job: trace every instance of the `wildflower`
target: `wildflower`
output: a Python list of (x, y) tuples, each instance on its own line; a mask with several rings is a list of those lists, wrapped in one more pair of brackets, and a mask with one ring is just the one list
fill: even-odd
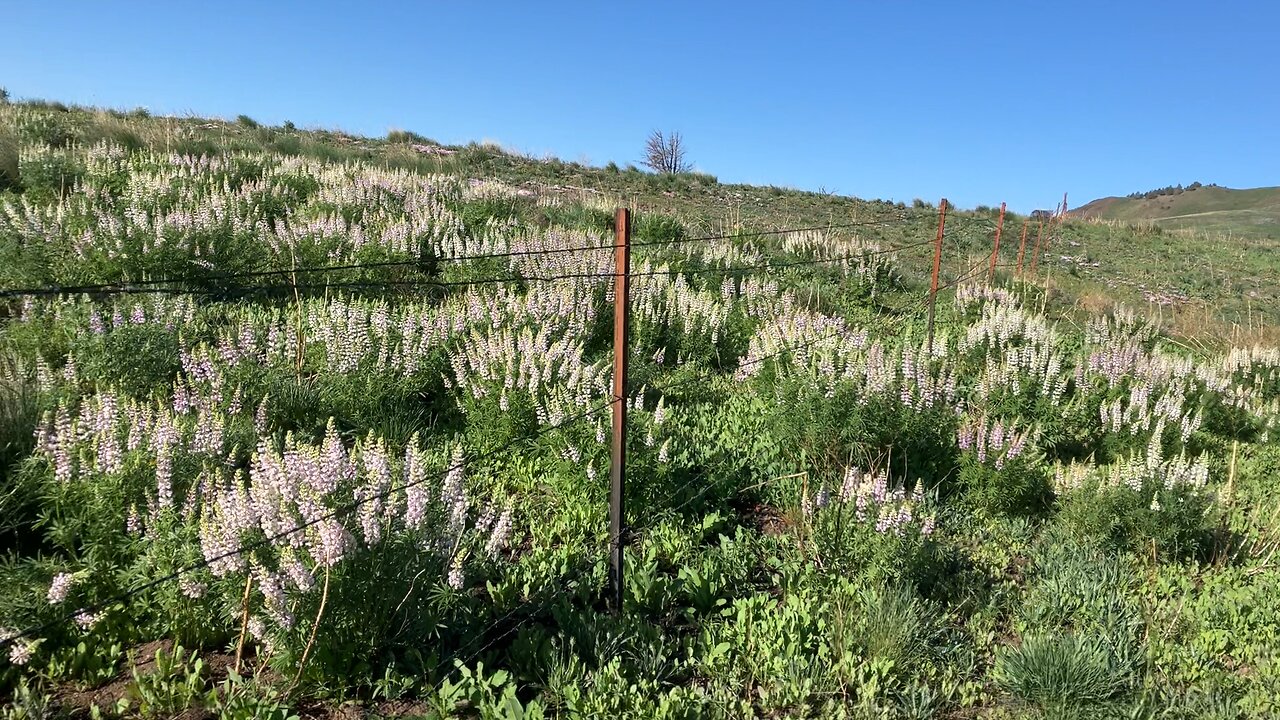
[(832, 496), (824, 484), (820, 489), (815, 497), (815, 505), (817, 509), (823, 509), (829, 506), (831, 497)]
[(19, 640), (15, 639), (17, 635), (16, 631), (0, 629), (0, 642), (12, 641), (9, 653), (9, 662), (15, 666), (24, 666), (30, 661), (36, 648), (42, 641), (41, 639), (27, 640)]
[(74, 615), (74, 621), (81, 629), (88, 630), (92, 630), (105, 616), (105, 612), (90, 612), (83, 608)]
[(50, 604), (60, 604), (66, 599), (72, 587), (77, 583), (78, 579), (72, 573), (60, 573), (53, 578), (50, 588), (48, 592), (47, 599)]
[(204, 583), (185, 576), (179, 578), (179, 588), (183, 595), (191, 599), (199, 599), (205, 595), (208, 586)]
[(494, 525), (486, 546), (486, 552), (492, 556), (496, 557), (499, 551), (506, 546), (512, 528), (513, 504), (509, 502)]
[(455, 590), (461, 590), (464, 586), (465, 580), (461, 557), (460, 555), (455, 557), (450, 567), (447, 579), (448, 586)]
[(920, 532), (922, 536), (928, 537), (932, 534), (935, 528), (936, 518), (932, 515), (930, 515), (925, 517), (921, 524)]
[(126, 532), (130, 535), (136, 536), (142, 534), (142, 523), (136, 505), (132, 505), (126, 519)]

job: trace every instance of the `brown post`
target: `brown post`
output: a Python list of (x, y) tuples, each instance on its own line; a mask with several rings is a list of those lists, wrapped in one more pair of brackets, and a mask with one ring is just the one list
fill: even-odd
[(1031, 264), (1031, 273), (1034, 277), (1037, 273), (1038, 261), (1041, 251), (1041, 244), (1043, 235), (1044, 225), (1043, 217), (1040, 217), (1038, 225), (1038, 231)]
[(988, 285), (994, 280), (994, 273), (997, 262), (1004, 218), (1006, 209), (1006, 203), (1002, 202), (995, 235), (994, 245), (991, 257), (988, 278)]
[(935, 244), (935, 252), (933, 265), (929, 300), (927, 338), (927, 356), (932, 357), (935, 317), (936, 294), (938, 290), (939, 272), (941, 262), (942, 246), (947, 208), (947, 201), (944, 197), (940, 203), (940, 211), (939, 222)]
[(1027, 237), (1028, 223), (1028, 219), (1024, 217), (1024, 222), (1022, 227), (1020, 244), (1018, 252), (1017, 265), (1017, 276), (1021, 279), (1023, 271), (1023, 263), (1025, 252), (1025, 248)]
[(625, 545), (624, 503), (627, 408), (627, 375), (629, 344), (629, 275), (630, 253), (630, 211), (625, 208), (617, 208), (615, 220), (615, 275), (614, 364), (611, 453), (610, 530), (610, 565), (611, 597), (614, 613), (620, 613), (623, 607), (624, 589), (624, 568), (623, 549)]

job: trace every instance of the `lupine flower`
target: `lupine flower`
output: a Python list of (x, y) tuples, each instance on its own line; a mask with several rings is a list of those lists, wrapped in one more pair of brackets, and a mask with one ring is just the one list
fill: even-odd
[[(13, 642), (10, 646), (9, 654), (8, 658), (10, 663), (15, 666), (24, 666), (30, 661), (34, 654), (36, 648), (42, 641), (38, 639), (33, 640), (18, 640)], [(0, 641), (8, 641), (17, 635), (16, 631), (6, 630), (0, 630)]]
[(83, 609), (74, 614), (74, 621), (81, 629), (90, 630), (98, 624), (105, 616), (105, 611), (95, 612), (90, 612)]
[(199, 599), (204, 596), (207, 590), (206, 584), (188, 576), (183, 576), (179, 578), (179, 587), (182, 594), (191, 599)]
[(455, 590), (460, 590), (464, 587), (465, 581), (464, 569), (462, 563), (462, 557), (459, 555), (454, 558), (450, 566), (447, 578), (448, 586)]
[(494, 524), (489, 538), (486, 544), (486, 552), (490, 555), (496, 557), (499, 551), (505, 547), (512, 528), (513, 510), (513, 505), (509, 502)]
[(66, 599), (73, 586), (78, 582), (78, 578), (74, 574), (64, 572), (56, 575), (53, 579), (47, 594), (47, 599), (50, 604), (60, 604)]

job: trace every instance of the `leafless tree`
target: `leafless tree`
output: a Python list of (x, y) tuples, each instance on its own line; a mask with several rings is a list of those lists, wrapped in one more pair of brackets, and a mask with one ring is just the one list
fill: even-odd
[(654, 130), (647, 139), (644, 164), (656, 172), (665, 173), (675, 173), (688, 172), (692, 166), (685, 159), (685, 149), (681, 135), (675, 131), (665, 136), (661, 131)]

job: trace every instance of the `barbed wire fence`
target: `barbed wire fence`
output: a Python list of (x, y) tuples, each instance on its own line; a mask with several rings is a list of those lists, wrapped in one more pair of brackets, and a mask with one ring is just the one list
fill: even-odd
[[(444, 289), (490, 285), (589, 279), (615, 282), (616, 319), (624, 324), (628, 313), (626, 288), (633, 278), (746, 273), (859, 261), (934, 245), (935, 271), (927, 299), (893, 309), (897, 313), (933, 311), (938, 293), (958, 287), (987, 271), (990, 280), (996, 268), (1022, 268), (1023, 247), (1019, 249), (1018, 262), (998, 262), (998, 243), (983, 262), (971, 262), (947, 282), (939, 284), (939, 265), (947, 237), (955, 249), (999, 227), (986, 218), (964, 215), (947, 231), (947, 201), (941, 204), (936, 237), (886, 248), (868, 249), (836, 256), (712, 267), (676, 268), (631, 272), (628, 259), (632, 248), (655, 248), (811, 232), (892, 226), (922, 219), (899, 214), (895, 217), (803, 227), (631, 242), (629, 211), (620, 209), (615, 220), (615, 244), (534, 249), (434, 258), (437, 263), (495, 260), (613, 250), (618, 263), (614, 273), (565, 273), (549, 275), (506, 275), (454, 281), (431, 279), (297, 283), (297, 277), (394, 267), (422, 268), (422, 260), (388, 261), (145, 279), (134, 281), (0, 289), (0, 298), (82, 295), (91, 296), (165, 294), (247, 297), (257, 293), (322, 289)], [(0, 637), (0, 650), (73, 622), (79, 617), (130, 601), (151, 590), (224, 561), (276, 545), (321, 523), (344, 518), (367, 504), (394, 497), (415, 486), (501, 455), (505, 448), (496, 448), (415, 480), (398, 484), (340, 505), (313, 518), (138, 584), (83, 607)], [(615, 391), (605, 401), (535, 431), (528, 439), (534, 441), (610, 411), (622, 436), (613, 438), (614, 472), (625, 473), (625, 460), (616, 454), (627, 447), (625, 408), (637, 396), (626, 375), (625, 360), (632, 353), (626, 328), (615, 328)], [(538, 593), (548, 596), (519, 602), (441, 660), (437, 691), (449, 676), (448, 664), (466, 665), (565, 596), (565, 592)], [(610, 515), (623, 521), (612, 523), (604, 547), (611, 566), (609, 595), (615, 612), (622, 611), (624, 582), (622, 551), (635, 528), (625, 522), (625, 486), (618, 477), (611, 488)], [(781, 359), (854, 332), (850, 326), (738, 363), (737, 369)], [(707, 384), (723, 374), (713, 370), (648, 390), (664, 395), (683, 387)], [(224, 287), (217, 291), (203, 290), (189, 285), (288, 276), (293, 282)], [(696, 480), (692, 476), (659, 497), (665, 505), (690, 489)], [(709, 484), (671, 509), (677, 513), (706, 494)], [(600, 556), (590, 553), (583, 559), (583, 569), (599, 564)], [(518, 614), (525, 617), (509, 624)]]

